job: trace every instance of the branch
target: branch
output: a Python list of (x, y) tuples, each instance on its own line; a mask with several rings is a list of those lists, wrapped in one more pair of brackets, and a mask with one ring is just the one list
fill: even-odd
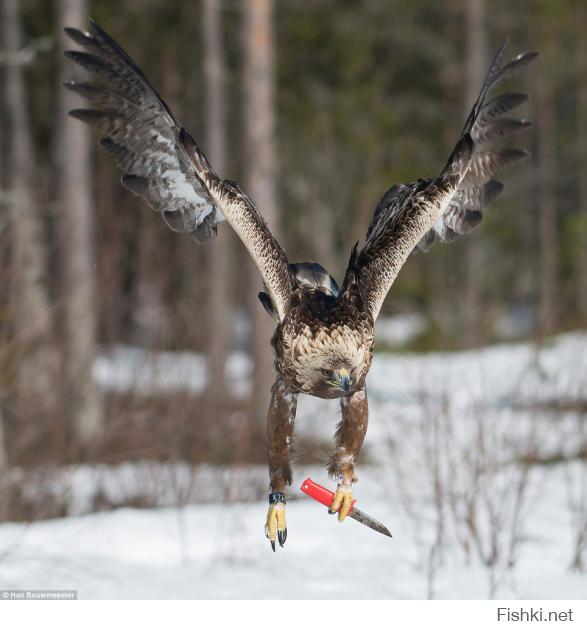
[(23, 66), (30, 65), (38, 55), (53, 49), (54, 41), (52, 36), (47, 35), (35, 39), (19, 50), (0, 50), (0, 65), (7, 66)]

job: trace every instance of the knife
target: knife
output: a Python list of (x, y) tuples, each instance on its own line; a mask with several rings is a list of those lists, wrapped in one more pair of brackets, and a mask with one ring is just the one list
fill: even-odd
[[(309, 477), (302, 483), (300, 489), (309, 496), (320, 503), (328, 507), (333, 503), (334, 492), (316, 483)], [(348, 516), (378, 532), (387, 536), (393, 537), (386, 527), (370, 516), (355, 507), (356, 500), (352, 500), (351, 507)]]

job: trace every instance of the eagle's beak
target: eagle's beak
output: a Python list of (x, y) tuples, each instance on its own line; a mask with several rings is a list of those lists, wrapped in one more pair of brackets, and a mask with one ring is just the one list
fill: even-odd
[(347, 394), (349, 393), (350, 385), (350, 374), (345, 368), (341, 368), (336, 372), (337, 380), (337, 386)]

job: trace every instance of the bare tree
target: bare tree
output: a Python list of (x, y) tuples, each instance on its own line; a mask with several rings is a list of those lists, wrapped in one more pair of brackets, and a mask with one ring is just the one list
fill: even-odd
[(15, 366), (16, 400), (19, 413), (42, 413), (45, 418), (54, 411), (56, 403), (56, 357), (52, 345), (52, 323), (46, 284), (46, 244), (41, 213), (32, 195), (35, 188), (33, 146), (23, 72), (25, 58), (19, 55), (22, 45), (20, 10), (21, 3), (17, 0), (1, 0), (1, 32), (5, 54), (4, 118), (6, 139), (4, 160), (6, 191), (13, 236), (13, 294), (12, 318), (17, 360)]
[[(575, 461), (568, 462), (564, 467), (567, 504), (571, 529), (572, 554), (570, 565), (571, 570), (577, 572), (585, 572), (586, 568), (587, 540), (587, 460), (579, 458)], [(585, 434), (586, 423), (579, 417), (578, 426), (580, 434)]]
[[(202, 32), (204, 51), (205, 109), (206, 131), (206, 149), (211, 161), (219, 173), (225, 172), (226, 163), (226, 125), (224, 51), (221, 14), (222, 0), (204, 0), (203, 7)], [(229, 348), (228, 344), (230, 327), (229, 306), (230, 261), (229, 256), (229, 230), (220, 228), (216, 241), (207, 251), (209, 255), (208, 286), (208, 308), (209, 330), (226, 331), (226, 334), (213, 334), (208, 336), (208, 388), (209, 400), (214, 411), (226, 394), (224, 371)]]
[(587, 324), (587, 179), (584, 175), (587, 171), (587, 41), (585, 37), (585, 27), (587, 27), (587, 10), (584, 3), (576, 3), (575, 35), (576, 47), (575, 53), (576, 63), (576, 125), (577, 129), (576, 138), (578, 185), (578, 205), (583, 219), (582, 223), (583, 231), (580, 243), (579, 276), (579, 290), (580, 310), (583, 314), (583, 324)]
[[(247, 189), (263, 214), (274, 233), (278, 231), (278, 214), (276, 180), (277, 170), (276, 164), (277, 156), (275, 144), (275, 84), (273, 16), (273, 0), (247, 0), (244, 5), (244, 59), (243, 82), (245, 117), (245, 156)], [(249, 413), (252, 427), (262, 428), (260, 419), (269, 400), (269, 393), (273, 377), (273, 361), (269, 346), (272, 327), (267, 315), (254, 297), (255, 303), (251, 306), (252, 318), (252, 348), (254, 365)], [(258, 288), (258, 273), (251, 268), (252, 284)]]
[[(6, 479), (6, 473), (8, 468), (3, 413), (3, 401), (5, 393), (2, 386), (2, 380), (0, 377), (0, 518), (2, 518), (4, 513), (3, 511), (5, 496), (4, 480)], [(4, 206), (5, 180), (4, 157), (4, 103), (0, 101), (0, 237), (7, 222), (6, 211)], [(4, 270), (4, 256), (0, 256), (0, 282), (5, 281)], [(4, 91), (3, 75), (1, 65), (0, 68), (0, 94)]]
[(4, 520), (6, 516), (5, 513), (7, 497), (7, 482), (6, 484), (8, 469), (8, 461), (5, 440), (4, 421), (3, 417), (1, 399), (0, 401), (0, 519)]
[[(537, 82), (536, 99), (538, 143), (538, 167), (537, 171), (539, 200), (540, 274), (540, 302), (539, 319), (541, 336), (552, 332), (557, 316), (556, 307), (557, 293), (558, 245), (557, 210), (555, 187), (556, 168), (555, 145), (555, 115), (551, 82), (541, 80)], [(544, 59), (551, 59), (555, 48), (546, 33)]]
[[(92, 236), (94, 207), (91, 191), (91, 171), (90, 167), (91, 141), (89, 129), (70, 118), (66, 112), (78, 105), (75, 95), (60, 87), (57, 112), (57, 127), (55, 148), (57, 183), (57, 200), (59, 211), (59, 231), (61, 255), (62, 326), (64, 363), (62, 395), (69, 421), (73, 424), (79, 447), (86, 448), (100, 436), (103, 428), (103, 416), (100, 395), (91, 373), (96, 350), (96, 321), (94, 257)], [(87, 19), (87, 0), (57, 0), (58, 24), (80, 26)], [(62, 58), (59, 68), (61, 83), (70, 77), (71, 64)], [(60, 49), (66, 47), (68, 42), (62, 32), (60, 42)]]
[[(465, 109), (467, 113), (477, 97), (487, 69), (487, 58), (486, 11), (485, 0), (464, 0), (466, 27)], [(465, 250), (464, 321), (464, 328), (465, 342), (467, 346), (474, 346), (479, 344), (482, 340), (483, 309), (481, 303), (482, 297), (481, 293), (484, 274), (481, 273), (482, 265), (483, 235), (475, 232), (470, 234), (464, 246)]]
[[(389, 461), (393, 467), (403, 507), (410, 521), (410, 530), (420, 552), (426, 575), (427, 598), (435, 598), (438, 573), (447, 559), (461, 556), (467, 565), (476, 559), (485, 570), (488, 580), (488, 592), (491, 599), (496, 595), (501, 581), (516, 566), (521, 554), (531, 498), (530, 466), (525, 455), (535, 450), (539, 433), (534, 418), (527, 415), (517, 419), (516, 428), (512, 429), (512, 419), (518, 412), (504, 409), (497, 411), (487, 405), (485, 392), (478, 398), (471, 398), (465, 411), (455, 397), (452, 386), (448, 380), (438, 391), (426, 389), (419, 394), (419, 415), (394, 418), (394, 425), (400, 423), (402, 437), (388, 440), (392, 448)], [(415, 460), (422, 475), (410, 474)]]

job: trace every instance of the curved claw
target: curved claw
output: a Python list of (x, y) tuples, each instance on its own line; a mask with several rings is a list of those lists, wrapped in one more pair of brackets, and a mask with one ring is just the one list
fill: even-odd
[(328, 511), (330, 515), (338, 512), (338, 521), (343, 522), (351, 509), (352, 499), (352, 488), (350, 484), (344, 482), (339, 484), (333, 498), (332, 503)]
[(277, 541), (282, 548), (284, 546), (287, 536), (287, 530), (285, 514), (285, 503), (276, 503), (269, 506), (265, 527), (265, 536), (269, 539), (273, 551), (276, 552), (275, 542)]
[(287, 528), (286, 526), (283, 530), (279, 530), (277, 531), (278, 541), (281, 547), (283, 547), (285, 543), (287, 536)]

